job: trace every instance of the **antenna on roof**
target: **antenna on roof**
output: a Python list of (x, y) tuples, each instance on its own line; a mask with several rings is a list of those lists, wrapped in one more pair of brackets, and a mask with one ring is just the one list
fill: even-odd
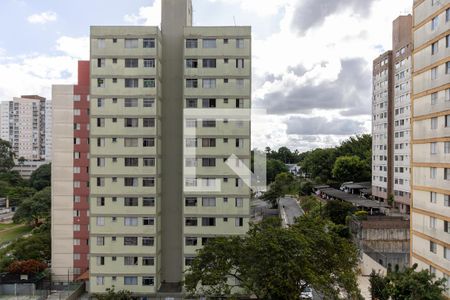
[(235, 15), (234, 17), (233, 15), (234, 26), (237, 26), (236, 23)]

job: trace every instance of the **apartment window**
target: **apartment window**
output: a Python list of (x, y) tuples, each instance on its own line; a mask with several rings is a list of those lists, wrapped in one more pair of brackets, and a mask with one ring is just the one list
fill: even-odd
[(237, 139), (236, 138), (235, 143), (236, 148), (243, 148), (244, 143), (243, 139)]
[(186, 62), (186, 68), (198, 68), (198, 59), (187, 59)]
[(236, 59), (236, 68), (244, 68), (244, 59)]
[(216, 79), (203, 79), (202, 82), (202, 88), (209, 89), (217, 88), (216, 87)]
[(435, 253), (436, 255), (437, 251), (437, 244), (435, 242), (431, 241), (429, 243), (430, 252)]
[(155, 222), (154, 218), (150, 217), (143, 217), (143, 225), (146, 226), (153, 226)]
[(105, 62), (106, 62), (105, 58), (98, 58), (97, 61), (97, 66), (98, 68), (102, 68), (105, 67)]
[(216, 120), (203, 120), (202, 122), (202, 126), (206, 128), (211, 128), (216, 127)]
[(142, 260), (142, 265), (147, 266), (153, 266), (154, 264), (154, 257), (143, 257)]
[(138, 145), (138, 139), (136, 138), (124, 138), (124, 147), (137, 147)]
[(96, 285), (99, 286), (103, 286), (104, 284), (104, 276), (96, 276)]
[(127, 107), (138, 107), (138, 99), (136, 98), (125, 98), (124, 101), (124, 106)]
[(97, 177), (96, 179), (97, 185), (98, 187), (102, 187), (105, 186), (105, 178), (103, 177)]
[(127, 246), (137, 246), (138, 244), (138, 238), (136, 237), (125, 236), (124, 239), (124, 245)]
[(228, 64), (229, 60), (228, 58), (224, 58), (224, 64)]
[(105, 224), (105, 218), (103, 217), (96, 217), (96, 225), (99, 226), (104, 226)]
[(155, 205), (155, 198), (153, 197), (144, 197), (143, 200), (143, 206), (148, 207), (154, 207)]
[(202, 200), (202, 206), (205, 207), (215, 207), (216, 205), (216, 198), (212, 197), (203, 197)]
[(242, 180), (239, 178), (235, 178), (235, 187), (242, 187)]
[(236, 39), (236, 48), (240, 48), (240, 49), (244, 48), (244, 39)]
[(185, 245), (188, 246), (197, 246), (198, 241), (197, 237), (186, 237), (185, 240)]
[(74, 181), (73, 185), (75, 189), (76, 188), (80, 188), (80, 181)]
[(155, 59), (153, 58), (148, 58), (144, 59), (144, 68), (155, 68)]
[(448, 248), (444, 247), (444, 251), (443, 255), (444, 253), (444, 258), (447, 258), (445, 259), (450, 260), (450, 248)]
[(214, 158), (202, 158), (202, 166), (205, 167), (212, 167), (216, 166), (216, 159)]
[(241, 217), (237, 218), (235, 218), (235, 226), (238, 227), (243, 227), (243, 218)]
[(136, 217), (124, 217), (124, 226), (138, 226), (138, 218)]
[(97, 118), (97, 127), (105, 127), (105, 119), (103, 118)]
[(439, 45), (437, 40), (436, 42), (434, 42), (431, 46), (431, 54), (434, 55), (437, 53), (438, 53), (438, 49)]
[(244, 79), (236, 79), (236, 87), (239, 88), (243, 88), (244, 86)]
[(124, 259), (124, 265), (138, 265), (138, 257), (136, 256), (125, 256)]
[(153, 38), (144, 38), (143, 41), (143, 48), (155, 48), (155, 39)]
[(142, 240), (142, 246), (154, 246), (154, 237), (143, 237)]
[(113, 64), (117, 64), (117, 58), (113, 58), (112, 60)]
[(155, 145), (155, 139), (153, 138), (143, 138), (143, 147), (154, 147)]
[(105, 48), (105, 39), (97, 39), (97, 44), (98, 48)]
[(431, 229), (435, 229), (436, 227), (436, 218), (434, 217), (429, 217), (429, 228)]
[(435, 67), (431, 69), (431, 80), (436, 80), (437, 78), (437, 72), (438, 68), (436, 67)]
[(437, 198), (437, 194), (434, 192), (430, 192), (430, 203), (436, 203)]
[(155, 127), (155, 118), (143, 118), (143, 127)]
[(74, 253), (73, 258), (75, 260), (80, 260), (81, 257), (79, 253)]
[(198, 79), (186, 79), (186, 88), (198, 88)]
[(134, 207), (138, 206), (138, 198), (136, 197), (125, 197), (124, 200), (124, 206), (136, 206)]
[(125, 68), (138, 68), (138, 59), (136, 58), (126, 58), (125, 61)]
[(450, 127), (450, 115), (445, 115), (445, 127)]
[(97, 197), (97, 206), (104, 206), (105, 204), (105, 197)]
[(449, 233), (450, 233), (449, 221), (448, 223), (448, 221), (444, 221), (444, 232)]
[(202, 60), (203, 64), (203, 68), (216, 68), (216, 59), (204, 59)]
[(431, 105), (435, 105), (437, 102), (438, 97), (438, 93), (436, 92), (434, 93), (432, 93), (431, 96)]
[(207, 227), (212, 226), (216, 226), (216, 219), (213, 217), (203, 217), (202, 220), (202, 226), (206, 226)]
[(97, 107), (104, 107), (105, 105), (105, 100), (102, 98), (98, 98), (97, 101)]
[(138, 118), (125, 118), (124, 121), (124, 126), (127, 127), (138, 127)]
[(215, 108), (216, 106), (216, 99), (202, 99), (202, 107), (205, 108)]
[(105, 86), (105, 79), (103, 78), (98, 78), (97, 81), (97, 87), (100, 88), (104, 88)]
[(134, 177), (125, 177), (124, 180), (124, 186), (129, 187), (134, 187), (138, 186), (138, 179)]
[(75, 174), (79, 174), (80, 172), (80, 167), (74, 167), (73, 170), (74, 175)]
[(431, 117), (431, 129), (433, 130), (437, 129), (438, 119), (437, 117), (433, 117), (432, 119)]
[(100, 256), (96, 257), (96, 262), (97, 266), (101, 266), (105, 264), (105, 257), (103, 256)]
[(155, 102), (155, 99), (153, 98), (144, 98), (143, 101), (143, 107), (153, 107)]
[(125, 48), (138, 48), (138, 39), (125, 39)]
[(76, 232), (80, 231), (80, 225), (78, 224), (74, 224), (73, 227), (73, 231)]
[(436, 142), (432, 142), (431, 144), (430, 142), (430, 153), (433, 155), (437, 154), (437, 144)]
[(202, 47), (205, 48), (216, 48), (216, 39), (203, 39), (202, 42)]
[(152, 167), (155, 166), (155, 158), (153, 157), (144, 157), (143, 160), (143, 166), (148, 166)]
[(198, 221), (197, 218), (193, 217), (186, 217), (185, 220), (185, 226), (197, 226)]
[(450, 207), (450, 195), (444, 195), (444, 206), (446, 207)]
[(198, 40), (196, 39), (186, 39), (186, 48), (198, 48)]
[(193, 207), (197, 206), (197, 198), (195, 197), (186, 197), (185, 200), (185, 206), (188, 207)]
[(152, 276), (146, 276), (142, 277), (142, 285), (145, 286), (153, 286), (154, 284), (154, 277)]
[(197, 147), (197, 139), (195, 138), (186, 138), (185, 146), (188, 147)]
[(190, 266), (192, 265), (195, 258), (193, 257), (185, 257), (185, 266)]
[(189, 108), (197, 108), (197, 99), (193, 98), (195, 99), (191, 98), (187, 98), (189, 99), (186, 99), (186, 107)]
[(124, 163), (125, 167), (137, 167), (139, 165), (138, 160), (138, 158), (131, 158), (127, 157), (124, 159)]
[(431, 167), (430, 170), (430, 179), (436, 179), (437, 172), (437, 168), (433, 167)]
[(186, 119), (186, 128), (196, 128), (197, 126), (197, 120), (195, 119)]
[(450, 74), (450, 62), (446, 62), (446, 63), (445, 67), (446, 65), (445, 74)]
[(446, 9), (446, 22), (449, 22), (450, 20), (450, 9)]
[(450, 168), (444, 168), (444, 180), (450, 180)]
[(117, 103), (117, 98), (112, 98), (112, 103), (115, 104)]
[(203, 138), (202, 141), (202, 147), (216, 147), (216, 139), (214, 138)]
[(154, 187), (155, 183), (155, 178), (153, 177), (143, 177), (143, 186), (146, 187)]
[(144, 88), (155, 88), (156, 84), (156, 82), (154, 78), (144, 78), (143, 81)]
[(135, 78), (126, 78), (125, 81), (125, 88), (138, 88), (139, 86), (139, 80)]
[(450, 154), (450, 142), (444, 142), (444, 153), (446, 154)]
[(235, 207), (243, 207), (243, 198), (236, 198), (235, 201)]
[(106, 162), (105, 158), (100, 157), (98, 158), (97, 159), (97, 166), (100, 167), (104, 167), (105, 165), (105, 160)]
[(137, 285), (138, 283), (138, 277), (136, 276), (124, 276), (124, 285)]
[(431, 29), (432, 31), (436, 29), (438, 26), (439, 16), (437, 16), (433, 18), (431, 22)]
[(236, 99), (236, 102), (235, 107), (238, 108), (244, 108), (244, 100), (242, 99)]
[[(96, 245), (99, 246), (104, 246), (105, 242), (104, 243), (105, 239), (103, 236), (98, 236), (100, 237), (96, 237)], [(78, 244), (79, 246), (79, 243)]]

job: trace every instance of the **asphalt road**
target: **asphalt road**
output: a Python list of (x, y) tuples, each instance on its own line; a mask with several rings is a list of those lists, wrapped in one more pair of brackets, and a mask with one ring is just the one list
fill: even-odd
[(279, 206), (284, 209), (285, 212), (287, 217), (288, 224), (292, 224), (295, 222), (295, 218), (302, 216), (304, 212), (301, 208), (298, 202), (295, 198), (285, 197), (279, 199)]

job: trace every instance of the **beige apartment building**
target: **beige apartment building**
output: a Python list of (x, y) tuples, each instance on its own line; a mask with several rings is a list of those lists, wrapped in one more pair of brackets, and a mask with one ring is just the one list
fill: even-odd
[(164, 0), (162, 4), (162, 28), (142, 26), (91, 26), (90, 139), (90, 176), (89, 289), (91, 293), (103, 292), (114, 285), (117, 290), (126, 289), (142, 299), (161, 297), (181, 298), (183, 273), (195, 255), (194, 251), (216, 236), (244, 234), (248, 230), (250, 189), (248, 184), (250, 157), (251, 33), (250, 27), (192, 27), (192, 5), (190, 0)]
[(394, 201), (393, 207), (403, 213), (410, 213), (410, 172), (409, 168), (410, 162), (409, 146), (410, 132), (410, 94), (412, 39), (411, 35), (412, 25), (412, 15), (407, 15), (399, 17), (393, 21), (392, 41), (393, 49), (384, 53), (373, 62), (373, 94), (372, 113), (373, 117), (372, 128), (373, 142), (372, 149), (373, 153), (372, 164), (372, 192), (375, 199), (385, 201), (392, 196)]
[(413, 27), (414, 50), (413, 54), (412, 125), (412, 176), (411, 251), (411, 261), (418, 264), (420, 268), (427, 269), (439, 277), (450, 278), (450, 123), (450, 0), (445, 0), (414, 0)]

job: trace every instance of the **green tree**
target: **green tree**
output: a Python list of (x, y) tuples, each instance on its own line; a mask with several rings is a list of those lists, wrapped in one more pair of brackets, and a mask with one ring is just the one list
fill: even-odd
[(24, 200), (28, 198), (30, 198), (36, 193), (36, 189), (29, 187), (17, 186), (14, 186), (10, 187), (8, 192), (7, 195), (9, 199), (11, 207), (12, 206), (19, 206), (22, 202)]
[(185, 277), (185, 285), (187, 292), (193, 295), (201, 294), (212, 297), (222, 297), (237, 296), (242, 289), (245, 295), (254, 295), (258, 299), (298, 299), (301, 293), (308, 285), (324, 294), (326, 299), (340, 299), (340, 291), (344, 295), (342, 299), (359, 299), (359, 292), (356, 281), (356, 269), (358, 260), (357, 251), (352, 243), (336, 234), (332, 229), (334, 225), (320, 218), (301, 217), (294, 226), (287, 228), (281, 228), (279, 219), (269, 219), (257, 224), (253, 225), (246, 236), (219, 237), (210, 241), (201, 249), (188, 270)]
[(279, 160), (269, 159), (268, 159), (266, 164), (267, 172), (266, 179), (268, 184), (269, 184), (274, 181), (276, 176), (281, 173), (284, 172), (288, 172), (288, 169), (284, 163)]
[(390, 298), (394, 300), (436, 300), (445, 299), (443, 293), (446, 288), (446, 281), (444, 278), (438, 279), (427, 270), (416, 271), (418, 264), (414, 264), (411, 268), (407, 268), (401, 271), (397, 270), (388, 273), (386, 277), (376, 273), (372, 273), (370, 281), (371, 285), (371, 292), (376, 294), (377, 298), (376, 299), (382, 300)]
[(126, 290), (121, 290), (116, 292), (114, 286), (111, 287), (113, 288), (108, 288), (106, 289), (106, 293), (97, 293), (93, 295), (94, 299), (101, 300), (128, 300), (133, 299), (132, 296), (131, 292)]
[(31, 174), (29, 182), (30, 182), (30, 186), (34, 188), (39, 191), (51, 185), (51, 164), (44, 164), (37, 169)]
[(43, 232), (37, 233), (27, 237), (23, 237), (7, 246), (1, 253), (0, 251), (0, 257), (8, 257), (11, 261), (18, 260), (27, 260), (32, 259), (41, 261), (45, 262), (49, 262), (51, 257), (51, 242), (50, 231)]
[(366, 173), (365, 166), (364, 162), (357, 156), (342, 156), (337, 158), (334, 164), (332, 172), (334, 178), (336, 178), (339, 182), (356, 181), (361, 181), (368, 180), (365, 173)]
[(299, 194), (303, 196), (307, 196), (312, 194), (314, 185), (311, 181), (308, 180), (305, 180), (300, 182), (299, 190)]
[(0, 181), (3, 181), (8, 183), (9, 185), (17, 187), (18, 186), (24, 186), (26, 185), (26, 181), (22, 178), (18, 171), (8, 170), (10, 171), (5, 171), (0, 173)]
[(11, 170), (14, 166), (15, 165), (14, 160), (14, 153), (12, 150), (11, 144), (7, 141), (0, 139), (0, 172), (6, 172)]
[(318, 178), (320, 181), (325, 182), (332, 177), (332, 168), (336, 159), (336, 148), (328, 148), (326, 149), (316, 149), (310, 152), (304, 159), (301, 163), (302, 169), (313, 178)]
[(14, 214), (13, 221), (17, 223), (25, 222), (32, 225), (36, 227), (40, 224), (42, 220), (50, 217), (51, 201), (51, 188), (47, 187), (32, 196), (34, 197), (23, 200)]
[(346, 225), (346, 216), (351, 215), (354, 210), (355, 210), (354, 206), (350, 203), (342, 201), (336, 200), (331, 200), (333, 201), (328, 201), (324, 207), (323, 212), (324, 216), (326, 217), (334, 223), (337, 224)]
[(301, 208), (307, 213), (314, 211), (320, 208), (320, 202), (313, 196), (309, 196), (301, 199)]

